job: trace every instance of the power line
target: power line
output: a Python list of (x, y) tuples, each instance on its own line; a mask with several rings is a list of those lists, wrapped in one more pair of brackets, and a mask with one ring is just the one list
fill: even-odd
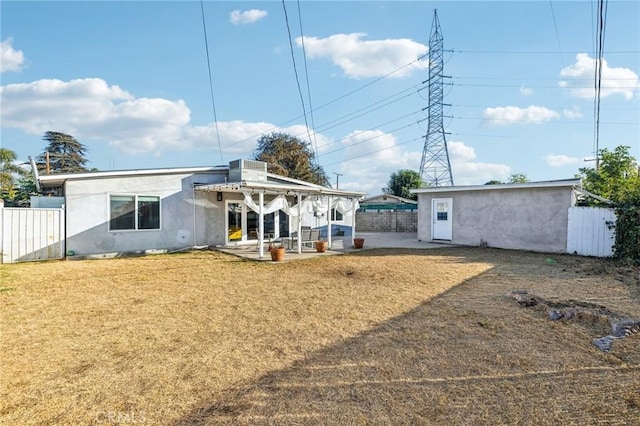
[[(291, 54), (296, 82), (303, 112), (304, 121), (305, 123), (306, 131), (310, 144), (313, 144), (311, 137), (307, 120), (307, 115), (303, 96), (300, 84), (296, 63), (290, 27), (285, 2), (285, 0), (282, 0), (282, 4), (284, 12)], [(317, 156), (314, 156), (317, 166)]]
[(224, 163), (222, 152), (220, 136), (219, 132), (217, 115), (216, 111), (214, 91), (212, 79), (212, 75), (210, 58), (208, 40), (207, 35), (205, 15), (204, 11), (203, 0), (201, 0), (200, 3), (205, 45), (206, 54), (208, 70), (209, 84), (210, 86), (211, 100), (214, 118), (214, 123), (218, 145), (221, 163)]
[(556, 20), (553, 5), (553, 1), (549, 0), (549, 4), (550, 6), (553, 23), (556, 39), (558, 46), (559, 51), (560, 49), (560, 56), (562, 67), (562, 68), (566, 68), (565, 67), (562, 51)]
[(595, 74), (594, 82), (595, 86), (594, 107), (594, 141), (595, 145), (594, 150), (596, 165), (596, 171), (599, 167), (599, 145), (600, 123), (600, 114), (602, 71), (604, 59), (604, 46), (606, 26), (606, 18), (608, 6), (608, 0), (599, 0), (598, 5), (597, 42), (596, 51)]
[(305, 39), (303, 29), (301, 11), (300, 4), (299, 0), (297, 2), (298, 17), (299, 21), (301, 45), (302, 48), (305, 77), (307, 91), (307, 95), (309, 103), (309, 111), (313, 133), (313, 142), (315, 151), (316, 159), (316, 166), (318, 159), (318, 151), (314, 117), (313, 112), (312, 101), (310, 87), (310, 83), (307, 64), (305, 43), (304, 40)]
[[(339, 126), (373, 112), (393, 104), (414, 95), (419, 92), (421, 83), (408, 87), (410, 88), (403, 89), (391, 95), (381, 99), (359, 109), (319, 125), (316, 129), (318, 131), (325, 131)], [(389, 100), (391, 101), (374, 108), (372, 107)], [(252, 136), (239, 142), (243, 142), (253, 138)], [(297, 137), (305, 133), (303, 132), (292, 136)], [(268, 131), (276, 130), (279, 127), (274, 127)], [(405, 93), (413, 90), (413, 93)], [(362, 112), (362, 113), (356, 116), (353, 115)], [(293, 119), (284, 124), (290, 123)], [(261, 135), (259, 134), (254, 137), (257, 137)], [(395, 97), (399, 97), (396, 99), (392, 99)], [(344, 121), (337, 122), (342, 119)], [(326, 144), (318, 147), (326, 146)]]
[(400, 146), (404, 145), (421, 140), (422, 138), (421, 136), (406, 141), (400, 142), (396, 144), (391, 147), (386, 147), (358, 155), (343, 159), (337, 162), (331, 163), (324, 165), (327, 167), (331, 166), (356, 159), (368, 156), (380, 152)]
[[(548, 51), (535, 51), (515, 50), (509, 51), (487, 50), (453, 50), (454, 53), (475, 54), (505, 54), (509, 55), (514, 54), (560, 54), (558, 53), (573, 54), (584, 53), (584, 50), (574, 51), (565, 51), (563, 52), (546, 50)], [(622, 50), (620, 51), (610, 51), (607, 53), (614, 54), (636, 54), (640, 53), (640, 50)]]

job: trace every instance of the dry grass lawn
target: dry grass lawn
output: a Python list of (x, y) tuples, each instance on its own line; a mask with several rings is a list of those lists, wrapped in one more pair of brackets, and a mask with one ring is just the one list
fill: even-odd
[(7, 425), (52, 424), (368, 424), (640, 424), (640, 334), (616, 341), (609, 353), (599, 351), (591, 341), (607, 332), (601, 324), (581, 320), (549, 321), (544, 311), (519, 306), (507, 293), (518, 288), (550, 300), (575, 300), (600, 304), (618, 313), (640, 320), (640, 287), (637, 270), (615, 266), (604, 260), (558, 255), (548, 262), (549, 255), (479, 248), (444, 248), (429, 250), (368, 250), (359, 253), (278, 264), (250, 261), (211, 251), (112, 260), (49, 262), (0, 266), (1, 373), (0, 422)]

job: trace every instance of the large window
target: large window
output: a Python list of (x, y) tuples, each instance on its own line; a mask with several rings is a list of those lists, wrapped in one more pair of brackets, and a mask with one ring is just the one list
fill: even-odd
[(160, 197), (154, 196), (126, 195), (110, 195), (110, 230), (137, 230), (160, 229)]
[(342, 221), (343, 219), (343, 214), (338, 211), (336, 210), (338, 209), (332, 209), (331, 212), (331, 220), (334, 221)]

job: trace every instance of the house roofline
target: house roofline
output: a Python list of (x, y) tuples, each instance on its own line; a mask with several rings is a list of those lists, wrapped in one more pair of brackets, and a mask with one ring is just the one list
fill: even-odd
[[(366, 193), (360, 192), (337, 190), (313, 184), (283, 184), (271, 182), (245, 181), (240, 182), (233, 182), (199, 185), (195, 187), (195, 190), (209, 192), (240, 192), (247, 191), (258, 192), (263, 191), (264, 193), (275, 194), (289, 193), (296, 194), (298, 193), (308, 195), (329, 195), (362, 198)], [(273, 178), (280, 175), (269, 174)]]
[(553, 187), (570, 187), (581, 188), (581, 178), (575, 178), (573, 179), (569, 179), (545, 181), (520, 183), (506, 184), (480, 185), (458, 186), (439, 187), (416, 189), (409, 190), (412, 193), (420, 194), (427, 193), (460, 192), (465, 191), (507, 190), (516, 189), (548, 188)]
[(45, 187), (52, 187), (61, 186), (66, 180), (78, 180), (97, 179), (134, 176), (165, 175), (170, 174), (196, 173), (217, 172), (228, 173), (229, 166), (201, 166), (199, 167), (189, 167), (173, 168), (151, 169), (119, 170), (113, 171), (103, 171), (76, 173), (52, 174), (39, 175), (38, 179), (41, 185)]

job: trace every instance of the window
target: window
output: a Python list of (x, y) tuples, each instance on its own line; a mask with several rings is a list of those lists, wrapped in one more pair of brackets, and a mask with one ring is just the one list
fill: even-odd
[(342, 221), (343, 219), (343, 214), (336, 210), (337, 209), (332, 209), (331, 212), (331, 220), (334, 221)]
[(110, 195), (110, 230), (131, 230), (160, 229), (160, 197), (154, 196), (120, 195)]

